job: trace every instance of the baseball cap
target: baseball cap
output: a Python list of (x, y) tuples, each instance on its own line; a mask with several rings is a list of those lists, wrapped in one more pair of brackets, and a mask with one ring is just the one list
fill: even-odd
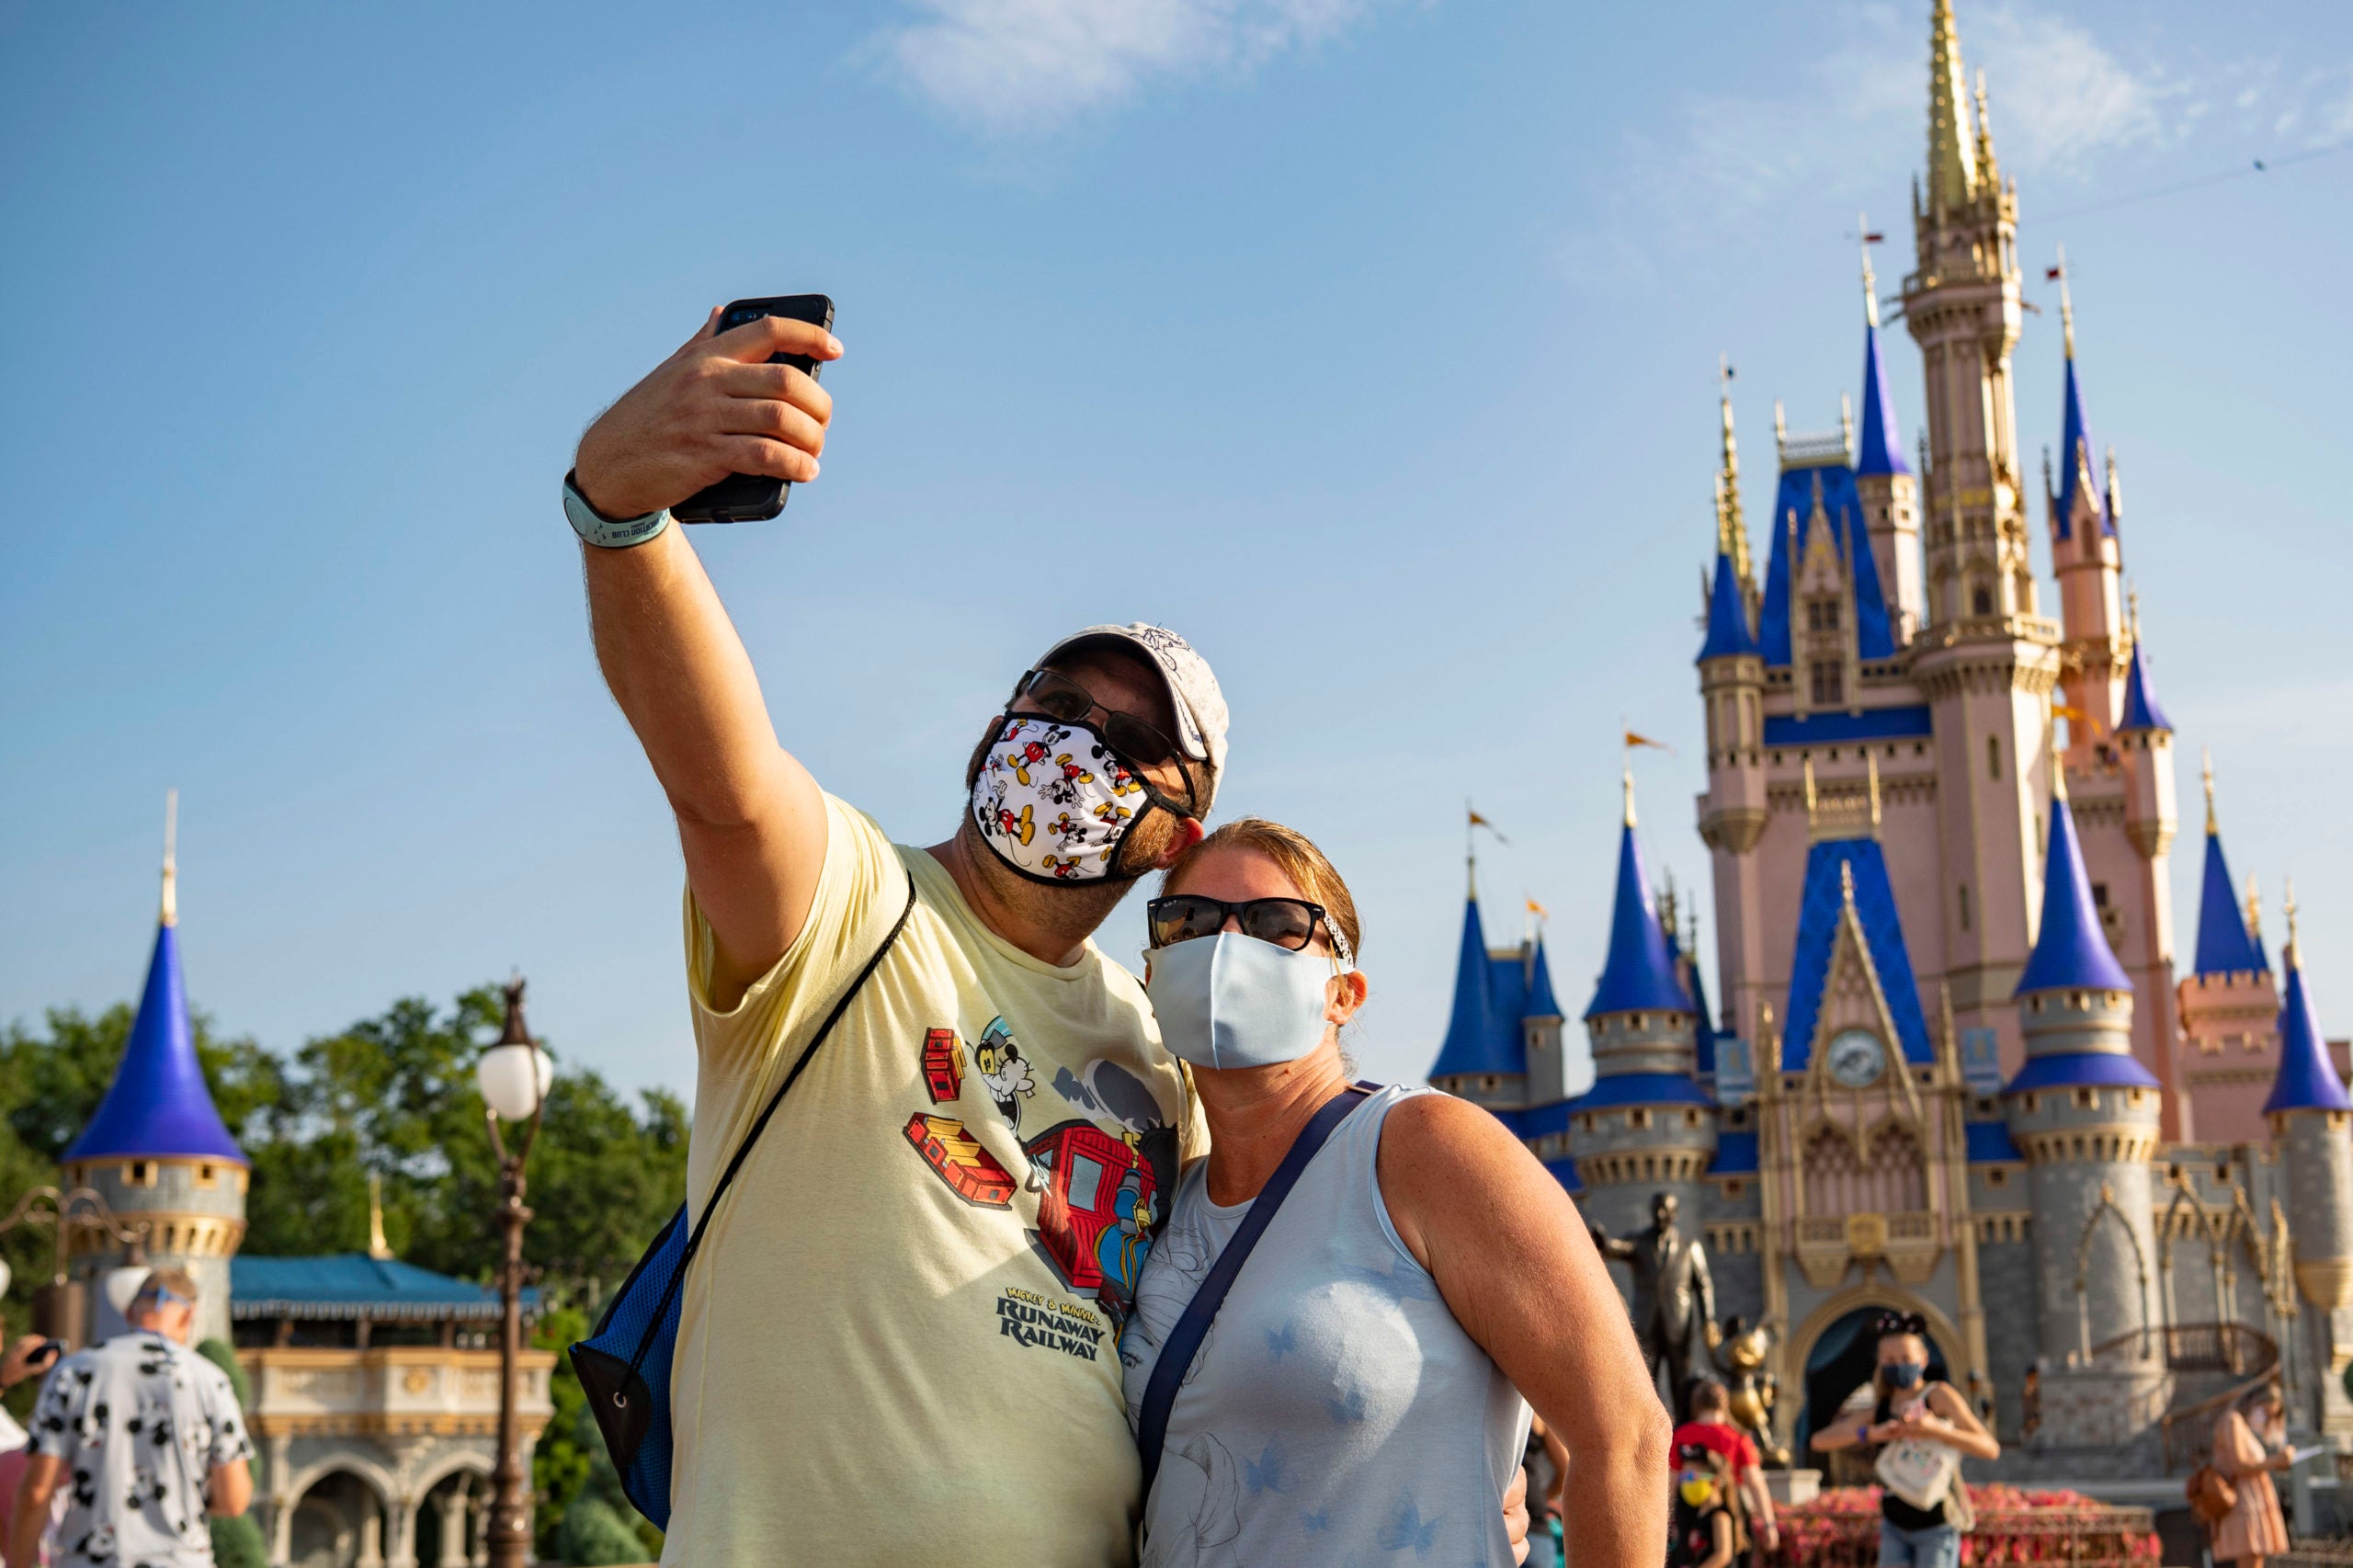
[(1176, 741), (1190, 759), (1208, 763), (1211, 771), (1200, 807), (1205, 815), (1223, 770), (1227, 749), (1228, 710), (1218, 683), (1206, 660), (1180, 634), (1161, 626), (1137, 622), (1124, 625), (1101, 624), (1088, 627), (1061, 639), (1036, 662), (1041, 666), (1087, 642), (1107, 642), (1135, 651), (1161, 676), (1177, 722)]

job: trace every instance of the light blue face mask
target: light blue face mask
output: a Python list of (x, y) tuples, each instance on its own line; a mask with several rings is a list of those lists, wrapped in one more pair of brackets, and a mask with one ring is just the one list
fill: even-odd
[(1221, 932), (1150, 950), (1148, 990), (1166, 1048), (1179, 1059), (1203, 1068), (1261, 1067), (1296, 1061), (1313, 1052), (1324, 1036), (1327, 984), (1336, 971), (1332, 955), (1310, 949), (1294, 951), (1239, 932)]

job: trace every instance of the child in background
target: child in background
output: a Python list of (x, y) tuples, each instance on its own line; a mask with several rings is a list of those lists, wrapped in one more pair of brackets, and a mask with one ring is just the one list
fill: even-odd
[(1666, 1563), (1668, 1568), (1729, 1568), (1739, 1547), (1736, 1495), (1731, 1484), (1729, 1467), (1722, 1454), (1705, 1445), (1691, 1443), (1678, 1447), (1676, 1488)]

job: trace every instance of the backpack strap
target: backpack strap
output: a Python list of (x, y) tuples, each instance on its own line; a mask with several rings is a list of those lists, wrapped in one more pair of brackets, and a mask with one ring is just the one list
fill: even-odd
[(1217, 1313), (1245, 1263), (1310, 1162), (1343, 1119), (1370, 1095), (1370, 1087), (1354, 1085), (1324, 1103), (1302, 1129), (1199, 1288), (1161, 1348), (1141, 1409), (1137, 1438), (1142, 1463), (1142, 1492), (1148, 1501), (1161, 1458), (1174, 1400)]
[(635, 1373), (657, 1335), (672, 1297), (677, 1293), (718, 1205), (785, 1097), (898, 938), (909, 920), (917, 901), (914, 875), (907, 872), (906, 901), (893, 926), (822, 1022), (745, 1136), (717, 1180), (702, 1212), (697, 1219), (643, 1338), (629, 1366)]

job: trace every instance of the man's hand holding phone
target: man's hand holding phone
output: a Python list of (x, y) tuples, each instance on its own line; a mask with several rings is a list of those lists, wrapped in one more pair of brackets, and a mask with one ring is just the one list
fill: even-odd
[(699, 332), (604, 412), (580, 439), (575, 464), (575, 487), (596, 511), (613, 518), (633, 517), (676, 506), (733, 474), (751, 474), (797, 483), (816, 478), (833, 402), (811, 374), (790, 364), (769, 364), (770, 357), (789, 354), (820, 363), (840, 358), (843, 347), (824, 325), (768, 314), (719, 333), (722, 311), (715, 308)]

